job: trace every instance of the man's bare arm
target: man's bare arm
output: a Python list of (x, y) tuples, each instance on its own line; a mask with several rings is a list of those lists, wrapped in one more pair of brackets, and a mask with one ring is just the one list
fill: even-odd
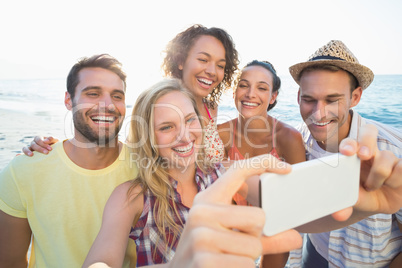
[(27, 219), (14, 217), (7, 214), (0, 210), (0, 267), (5, 268), (17, 268), (21, 267), (26, 268), (28, 263), (27, 254), (31, 239), (31, 230)]

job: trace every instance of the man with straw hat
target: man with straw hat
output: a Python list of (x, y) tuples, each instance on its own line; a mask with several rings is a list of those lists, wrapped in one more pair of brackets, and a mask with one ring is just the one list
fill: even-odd
[[(389, 169), (387, 174), (380, 174), (385, 177), (396, 176), (401, 177), (400, 169), (391, 166), (398, 162), (402, 156), (402, 136), (399, 130), (362, 117), (356, 112), (351, 109), (358, 104), (363, 92), (373, 80), (374, 74), (370, 69), (360, 64), (355, 56), (341, 41), (333, 40), (316, 51), (307, 62), (298, 63), (289, 68), (292, 76), (299, 86), (298, 99), (301, 115), (304, 121), (301, 131), (306, 144), (307, 158), (312, 159), (338, 152), (341, 141), (348, 137), (357, 140), (363, 132), (371, 131), (378, 134), (377, 139), (372, 141), (373, 148), (361, 146), (360, 155), (370, 155), (365, 162), (362, 156), (362, 176), (367, 175), (365, 167), (376, 164), (385, 170)], [(303, 251), (303, 267), (387, 267), (392, 264), (399, 266), (402, 262), (402, 209), (393, 214), (384, 210), (378, 209), (375, 215), (368, 214), (347, 227), (328, 232), (310, 234), (306, 235), (306, 241)], [(359, 206), (372, 204), (356, 204), (354, 213), (359, 210)], [(367, 181), (373, 176), (372, 169)], [(360, 189), (364, 191), (370, 192), (370, 189)]]

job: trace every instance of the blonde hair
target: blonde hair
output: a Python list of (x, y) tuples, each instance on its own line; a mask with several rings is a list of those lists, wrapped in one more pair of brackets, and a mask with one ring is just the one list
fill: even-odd
[[(139, 95), (133, 110), (130, 127), (130, 133), (128, 137), (128, 145), (133, 147), (133, 151), (141, 162), (145, 159), (148, 164), (146, 167), (140, 164), (138, 166), (138, 176), (133, 180), (128, 193), (129, 198), (133, 189), (138, 186), (142, 187), (141, 193), (146, 194), (149, 190), (155, 197), (155, 205), (153, 208), (153, 213), (158, 231), (161, 234), (166, 245), (168, 241), (165, 231), (168, 229), (173, 235), (172, 246), (182, 231), (182, 227), (175, 222), (169, 211), (178, 216), (179, 214), (174, 202), (174, 192), (164, 160), (159, 155), (158, 147), (155, 142), (153, 120), (154, 122), (154, 105), (159, 98), (173, 91), (179, 91), (190, 99), (197, 115), (199, 118), (199, 113), (193, 96), (182, 84), (179, 79), (164, 79)], [(197, 156), (196, 165), (205, 172), (212, 166), (205, 157), (203, 145)]]

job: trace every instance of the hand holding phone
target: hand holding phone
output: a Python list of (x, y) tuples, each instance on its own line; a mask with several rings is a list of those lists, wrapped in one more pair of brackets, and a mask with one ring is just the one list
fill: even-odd
[(359, 190), (360, 160), (356, 155), (350, 156), (346, 156), (338, 153), (329, 156), (300, 163), (292, 165), (292, 170), (289, 174), (283, 175), (268, 173), (261, 174), (260, 179), (260, 203), (266, 215), (266, 220), (263, 232), (266, 236), (271, 236), (286, 230), (291, 229), (317, 219), (328, 215), (345, 208), (352, 206), (357, 202)]

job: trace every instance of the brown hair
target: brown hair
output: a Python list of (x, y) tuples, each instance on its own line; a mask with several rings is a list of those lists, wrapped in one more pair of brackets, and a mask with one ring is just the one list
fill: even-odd
[(79, 84), (79, 73), (82, 69), (86, 68), (97, 67), (109, 70), (118, 75), (124, 84), (124, 89), (126, 89), (126, 75), (122, 69), (122, 64), (118, 60), (111, 56), (107, 54), (98, 54), (100, 55), (95, 55), (91, 57), (84, 57), (79, 60), (71, 69), (68, 75), (67, 80), (67, 90), (70, 95), (72, 100), (74, 98), (76, 86)]
[(346, 72), (348, 74), (350, 81), (350, 86), (351, 92), (350, 90), (351, 94), (359, 85), (357, 78), (351, 73), (337, 66), (329, 64), (324, 64), (322, 65), (315, 65), (309, 66), (302, 70), (299, 75), (299, 80), (301, 79), (302, 75), (308, 72), (314, 71), (317, 70), (324, 70), (332, 72), (336, 72), (341, 70)]
[[(272, 94), (276, 92), (279, 96), (279, 90), (281, 86), (281, 80), (277, 74), (275, 69), (273, 65), (269, 62), (265, 61), (254, 60), (250, 62), (246, 64), (246, 65), (242, 70), (242, 71), (246, 68), (252, 66), (258, 66), (262, 67), (266, 69), (272, 74), (273, 78), (273, 83)], [(239, 72), (236, 79), (234, 88), (237, 89), (238, 84), (240, 80), (241, 74), (243, 72)], [(275, 107), (277, 103), (277, 97), (274, 102), (274, 103), (268, 105), (267, 111), (268, 111)]]
[(225, 56), (226, 64), (224, 72), (224, 77), (222, 81), (206, 98), (210, 106), (214, 108), (219, 100), (221, 95), (227, 88), (231, 87), (234, 74), (238, 68), (239, 61), (238, 58), (238, 54), (231, 36), (224, 30), (216, 27), (208, 28), (198, 24), (192, 26), (180, 33), (168, 43), (165, 51), (166, 55), (162, 64), (162, 68), (166, 76), (182, 79), (182, 72), (179, 68), (179, 65), (184, 63), (188, 55), (189, 51), (199, 37), (203, 35), (206, 35), (214, 37), (220, 41), (223, 45), (225, 50)]

